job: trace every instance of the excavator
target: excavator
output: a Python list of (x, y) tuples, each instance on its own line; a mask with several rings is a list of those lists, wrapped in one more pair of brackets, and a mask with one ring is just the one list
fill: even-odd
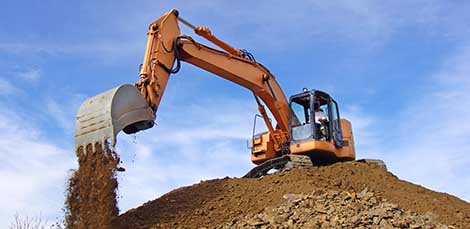
[[(76, 119), (75, 142), (76, 149), (97, 143), (104, 143), (115, 146), (117, 134), (122, 130), (125, 134), (131, 134), (154, 127), (157, 112), (170, 76), (178, 72), (181, 67), (181, 61), (186, 62), (243, 87), (252, 92), (261, 117), (266, 125), (267, 132), (254, 134), (249, 142), (251, 153), (251, 160), (256, 166), (243, 177), (250, 178), (263, 176), (273, 169), (281, 170), (298, 166), (322, 165), (355, 160), (354, 140), (350, 121), (340, 117), (338, 104), (328, 93), (318, 90), (303, 89), (301, 93), (290, 96), (288, 100), (275, 77), (265, 66), (255, 60), (254, 56), (245, 50), (235, 48), (214, 36), (208, 27), (194, 26), (179, 16), (179, 12), (173, 9), (149, 25), (147, 35), (148, 39), (139, 78), (133, 85), (124, 84), (87, 99), (80, 107)], [(190, 28), (196, 34), (218, 47), (217, 49), (199, 43), (191, 37), (180, 33), (180, 23)], [(266, 106), (277, 124), (272, 124)]]

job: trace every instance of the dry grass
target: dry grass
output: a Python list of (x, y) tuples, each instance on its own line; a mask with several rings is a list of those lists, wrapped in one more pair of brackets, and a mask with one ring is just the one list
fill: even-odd
[(15, 217), (14, 222), (11, 223), (10, 228), (11, 229), (43, 229), (47, 228), (47, 221), (43, 220), (43, 218), (41, 214), (38, 216), (32, 217), (28, 217), (30, 216), (23, 217), (16, 213), (14, 217)]

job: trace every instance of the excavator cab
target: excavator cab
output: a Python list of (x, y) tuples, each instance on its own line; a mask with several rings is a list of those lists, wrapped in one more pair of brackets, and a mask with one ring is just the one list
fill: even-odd
[(291, 134), (290, 151), (291, 154), (304, 155), (311, 157), (313, 163), (324, 164), (332, 163), (343, 160), (354, 160), (354, 151), (351, 127), (350, 122), (344, 119), (340, 119), (338, 105), (335, 100), (326, 93), (318, 90), (308, 90), (304, 89), (304, 92), (290, 97), (290, 106), (291, 110), (290, 117)]
[[(272, 137), (269, 132), (261, 133), (253, 136), (251, 147), (252, 153), (251, 158), (252, 162), (258, 165), (247, 173), (244, 177), (249, 178), (262, 176), (272, 169), (276, 169), (281, 170), (286, 168), (298, 166), (321, 165), (326, 165), (341, 161), (346, 161), (355, 160), (355, 155), (354, 142), (351, 124), (348, 120), (340, 118), (339, 110), (337, 102), (328, 94), (322, 91), (306, 89), (301, 93), (291, 96), (289, 101), (290, 111), (289, 116), (290, 138), (289, 145), (287, 150), (281, 150), (276, 152)], [(279, 152), (283, 152), (280, 156)]]
[(328, 141), (333, 140), (336, 145), (342, 147), (342, 134), (337, 104), (328, 94), (320, 91), (306, 91), (306, 92), (293, 96), (290, 99), (291, 114), (290, 115), (291, 130), (292, 142), (305, 141), (303, 140), (314, 139), (322, 141)]
[[(290, 141), (287, 154), (307, 156), (311, 159), (312, 163), (320, 165), (329, 164), (340, 161), (355, 160), (354, 138), (353, 140), (351, 123), (345, 119), (341, 119), (337, 102), (328, 94), (322, 91), (304, 89), (304, 92), (291, 96), (289, 101), (290, 109), (289, 119), (290, 131)], [(254, 135), (250, 147), (252, 151), (252, 162), (256, 164), (260, 164), (280, 156), (276, 153), (275, 147), (269, 132), (265, 132), (260, 134)]]

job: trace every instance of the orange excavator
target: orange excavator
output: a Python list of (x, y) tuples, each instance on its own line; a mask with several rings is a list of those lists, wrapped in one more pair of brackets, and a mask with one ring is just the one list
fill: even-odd
[[(243, 87), (251, 91), (258, 106), (260, 115), (267, 127), (267, 132), (253, 135), (249, 143), (251, 150), (251, 161), (257, 166), (247, 173), (244, 177), (258, 177), (264, 175), (271, 169), (280, 169), (296, 166), (332, 164), (336, 162), (355, 160), (355, 150), (351, 124), (348, 120), (340, 118), (337, 102), (328, 94), (322, 91), (305, 89), (300, 93), (292, 96), (288, 100), (273, 74), (253, 57), (253, 55), (245, 50), (235, 48), (215, 37), (207, 27), (196, 27), (180, 17), (177, 10), (171, 10), (149, 25), (148, 38), (143, 63), (140, 69), (140, 78), (133, 85), (125, 84), (87, 99), (81, 106), (77, 115), (75, 139), (76, 149), (97, 143), (105, 143), (114, 146), (116, 142), (116, 136), (122, 129), (127, 135), (153, 127), (158, 109), (170, 76), (180, 69), (182, 61), (189, 63)], [(199, 35), (219, 48), (217, 50), (197, 42), (191, 37), (180, 33), (179, 23), (187, 26)], [(276, 122), (276, 126), (272, 124), (265, 107), (266, 105)]]

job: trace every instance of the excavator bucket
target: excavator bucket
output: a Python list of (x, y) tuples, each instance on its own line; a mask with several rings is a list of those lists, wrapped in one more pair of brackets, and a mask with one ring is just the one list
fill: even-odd
[(111, 147), (115, 146), (117, 133), (122, 130), (127, 134), (133, 133), (153, 127), (155, 118), (154, 113), (146, 101), (142, 96), (137, 88), (128, 84), (124, 84), (102, 93), (87, 99), (80, 107), (76, 118), (75, 141), (76, 150), (81, 146), (85, 147), (89, 144), (93, 145), (98, 142), (102, 143), (107, 142)]

